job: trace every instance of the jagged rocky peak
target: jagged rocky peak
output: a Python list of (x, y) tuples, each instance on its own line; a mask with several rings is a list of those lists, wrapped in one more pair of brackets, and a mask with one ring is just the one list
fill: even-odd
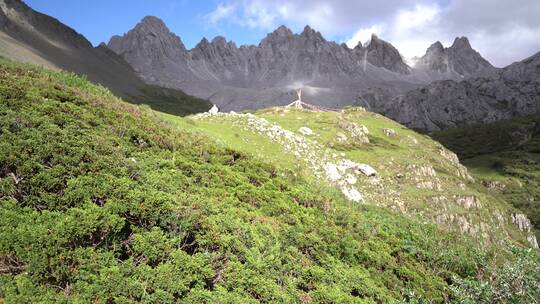
[(261, 40), (259, 46), (263, 47), (265, 46), (282, 44), (290, 42), (293, 40), (294, 36), (293, 32), (288, 28), (286, 26), (282, 25), (272, 32), (267, 34), (265, 38)]
[(227, 41), (226, 41), (225, 37), (221, 36), (217, 36), (213, 38), (211, 42), (212, 45), (224, 47), (227, 45)]
[(473, 76), (491, 72), (496, 69), (476, 51), (472, 47), (467, 37), (456, 37), (452, 45), (445, 49), (439, 41), (433, 44), (427, 49), (426, 53), (418, 62), (418, 66), (432, 72), (455, 74), (457, 76), (462, 77)]
[(449, 49), (452, 63), (454, 71), (462, 75), (474, 75), (480, 73), (485, 73), (490, 72), (495, 69), (489, 62), (485, 59), (475, 50), (471, 46), (469, 40), (465, 37), (460, 37), (455, 39), (453, 44)]
[(210, 43), (206, 37), (203, 37), (197, 44), (195, 47), (195, 49), (200, 48), (205, 48), (209, 46), (210, 44)]
[(238, 49), (238, 48), (234, 42), (235, 41), (227, 41), (225, 37), (221, 36), (217, 36), (213, 38), (210, 44), (213, 46), (218, 49), (225, 49), (234, 50)]
[(410, 74), (410, 69), (403, 59), (398, 50), (391, 44), (379, 38), (373, 33), (370, 40), (362, 50), (360, 43), (357, 47), (360, 50), (367, 52), (367, 61), (375, 66), (384, 68), (391, 71), (403, 74)]
[(109, 48), (119, 54), (123, 54), (129, 52), (137, 51), (141, 49), (146, 49), (147, 52), (151, 52), (153, 48), (160, 47), (171, 56), (178, 56), (182, 53), (187, 51), (180, 38), (170, 31), (162, 20), (153, 16), (146, 16), (131, 30), (122, 36), (113, 36), (108, 43)]
[(268, 36), (273, 35), (283, 37), (293, 36), (293, 32), (287, 27), (283, 25), (282, 25), (278, 27), (278, 28), (268, 35)]
[(325, 41), (325, 40), (320, 32), (315, 30), (308, 25), (306, 25), (300, 35), (301, 37), (305, 37), (309, 39), (313, 39), (321, 41)]
[(428, 48), (426, 53), (435, 53), (435, 54), (439, 53), (443, 53), (444, 51), (444, 47), (440, 41), (437, 41), (434, 43)]
[(135, 29), (140, 29), (138, 30), (144, 29), (153, 30), (157, 32), (169, 32), (169, 31), (166, 25), (160, 18), (153, 16), (146, 16), (136, 25)]
[(419, 62), (429, 70), (434, 71), (441, 73), (446, 73), (448, 70), (448, 57), (446, 56), (444, 47), (440, 41), (437, 41), (430, 46), (427, 50), (425, 55), (419, 59)]
[(472, 50), (472, 47), (467, 37), (464, 36), (460, 37), (456, 37), (451, 47), (449, 47), (458, 50), (462, 49), (465, 50)]

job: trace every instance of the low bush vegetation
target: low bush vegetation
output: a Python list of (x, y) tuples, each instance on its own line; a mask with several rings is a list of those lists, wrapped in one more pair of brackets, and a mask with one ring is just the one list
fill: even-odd
[[(101, 87), (95, 86), (71, 74), (52, 72), (29, 66), (1, 61), (0, 71), (0, 303), (134, 303), (390, 303), (400, 301), (433, 303), (474, 301), (480, 298), (502, 302), (538, 300), (538, 253), (530, 250), (524, 257), (499, 249), (479, 248), (476, 241), (380, 209), (346, 202), (335, 190), (312, 184), (292, 174), (233, 150), (219, 147), (206, 137), (170, 127), (149, 109), (125, 104)], [(522, 279), (523, 296), (507, 297), (518, 290), (504, 284), (514, 268), (505, 265), (520, 265), (530, 270), (514, 272)], [(492, 269), (500, 264), (504, 274), (501, 280), (484, 280), (486, 269)], [(502, 293), (492, 291), (504, 288)]]

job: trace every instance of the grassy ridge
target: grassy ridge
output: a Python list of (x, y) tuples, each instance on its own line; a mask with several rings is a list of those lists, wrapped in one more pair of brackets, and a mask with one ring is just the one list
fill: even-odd
[[(152, 111), (124, 103), (105, 90), (71, 74), (52, 72), (24, 65), (0, 62), (0, 302), (11, 303), (134, 303), (361, 303), (422, 302), (473, 301), (497, 298), (510, 279), (519, 283), (520, 293), (512, 286), (502, 299), (525, 303), (538, 295), (534, 288), (538, 278), (535, 251), (518, 249), (515, 254), (498, 249), (499, 255), (464, 238), (378, 208), (347, 203), (334, 190), (313, 184), (285, 170), (231, 149), (220, 147), (207, 137), (170, 126)], [(497, 275), (492, 265), (500, 265), (500, 270), (524, 267)]]
[[(443, 147), (428, 136), (422, 135), (380, 115), (351, 108), (340, 113), (334, 112), (317, 112), (278, 108), (271, 108), (257, 111), (253, 113), (257, 118), (263, 119), (298, 134), (301, 127), (309, 127), (315, 134), (305, 137), (319, 146), (314, 149), (327, 150), (327, 154), (339, 156), (355, 162), (369, 164), (379, 173), (375, 179), (359, 175), (354, 186), (364, 195), (365, 203), (388, 208), (428, 222), (435, 222), (444, 227), (475, 236), (488, 242), (498, 243), (502, 239), (511, 239), (527, 245), (527, 241), (511, 221), (510, 214), (514, 211), (504, 198), (489, 191), (479, 183), (464, 177), (466, 169), (445, 156)], [(225, 147), (238, 150), (283, 169), (293, 169), (296, 175), (316, 183), (326, 180), (313, 172), (313, 161), (323, 166), (326, 161), (284, 150), (284, 145), (276, 142), (265, 132), (258, 132), (244, 126), (240, 116), (223, 114), (204, 118), (191, 117), (183, 118), (167, 115), (166, 119), (178, 128), (200, 133), (210, 137)], [(365, 126), (368, 130), (369, 143), (357, 143), (351, 133), (343, 129), (343, 122)], [(474, 197), (480, 201), (481, 207), (468, 207), (456, 201), (460, 197)], [(348, 137), (347, 142), (339, 142), (337, 138), (340, 133)], [(389, 137), (385, 133), (385, 129), (395, 131), (395, 135)], [(434, 171), (429, 175), (419, 172), (421, 169)]]

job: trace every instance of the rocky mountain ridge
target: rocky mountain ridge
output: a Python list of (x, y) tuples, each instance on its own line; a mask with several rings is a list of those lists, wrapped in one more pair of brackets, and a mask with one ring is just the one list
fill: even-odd
[[(249, 108), (260, 108), (290, 102), (292, 89), (303, 87), (306, 96), (312, 103), (333, 107), (342, 107), (352, 103), (361, 92), (371, 87), (381, 87), (400, 93), (419, 87), (441, 78), (462, 79), (462, 74), (448, 73), (434, 77), (436, 71), (415, 68), (407, 65), (397, 49), (387, 42), (373, 35), (368, 43), (350, 49), (346, 45), (326, 40), (320, 33), (308, 26), (298, 35), (283, 25), (270, 33), (257, 45), (246, 45), (237, 47), (235, 43), (222, 37), (216, 37), (210, 41), (204, 38), (191, 50), (187, 50), (179, 38), (167, 28), (163, 22), (155, 17), (146, 17), (124, 36), (113, 36), (107, 46), (126, 59), (139, 73), (143, 78), (151, 83), (182, 89), (196, 96), (207, 98), (225, 110), (239, 110)], [(476, 53), (468, 43), (460, 43), (460, 52), (454, 52), (450, 60), (469, 61), (459, 58), (460, 54)], [(482, 63), (473, 65), (466, 70), (460, 71), (468, 77), (486, 67), (486, 61), (482, 58)]]

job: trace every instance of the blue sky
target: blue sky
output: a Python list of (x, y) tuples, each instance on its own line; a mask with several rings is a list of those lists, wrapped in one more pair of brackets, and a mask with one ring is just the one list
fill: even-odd
[(165, 22), (171, 31), (180, 36), (186, 47), (191, 48), (204, 37), (210, 39), (216, 36), (221, 35), (233, 40), (239, 44), (257, 44), (266, 34), (268, 30), (261, 28), (246, 28), (238, 24), (225, 22), (218, 24), (209, 23), (207, 17), (218, 5), (218, 1), (160, 0), (132, 0), (128, 1), (108, 0), (94, 0), (90, 1), (78, 0), (26, 0), (25, 2), (37, 11), (53, 16), (82, 34), (95, 45), (101, 42), (107, 42), (112, 35), (125, 33), (132, 28), (145, 16), (150, 15), (157, 16)]
[(189, 49), (204, 37), (211, 39), (219, 34), (240, 44), (256, 44), (269, 32), (283, 24), (298, 33), (307, 23), (329, 40), (347, 43), (351, 48), (359, 42), (365, 43), (373, 33), (393, 44), (405, 58), (422, 55), (431, 44), (438, 40), (446, 46), (450, 46), (455, 37), (468, 36), (472, 46), (495, 66), (503, 66), (532, 55), (540, 50), (540, 0), (534, 0), (360, 0), (167, 0), (24, 0), (34, 9), (54, 17), (81, 33), (95, 45), (108, 41), (112, 35), (125, 33), (146, 15), (153, 15), (163, 19), (173, 33), (177, 34)]

